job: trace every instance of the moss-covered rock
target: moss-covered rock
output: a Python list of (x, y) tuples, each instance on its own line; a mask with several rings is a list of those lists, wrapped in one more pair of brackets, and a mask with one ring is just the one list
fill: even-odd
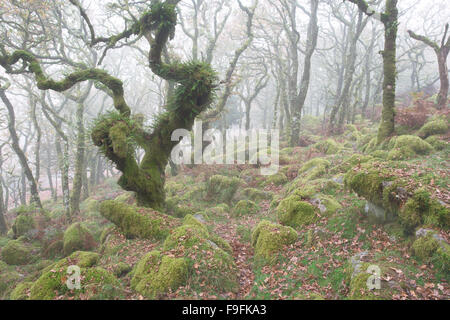
[(407, 233), (412, 233), (415, 228), (425, 223), (427, 224), (434, 225), (446, 228), (450, 228), (450, 211), (436, 200), (431, 198), (431, 194), (426, 190), (421, 188), (416, 190), (412, 197), (410, 197), (401, 209), (399, 213), (400, 222)]
[(315, 158), (307, 162), (300, 168), (298, 172), (298, 176), (302, 178), (304, 181), (308, 181), (316, 179), (325, 174), (330, 165), (330, 162), (324, 159), (320, 158)]
[(93, 249), (96, 245), (95, 241), (92, 235), (89, 230), (79, 223), (74, 223), (65, 231), (63, 241), (63, 250), (65, 255), (67, 256), (71, 254), (76, 251), (88, 251)]
[(30, 231), (34, 229), (35, 229), (35, 223), (33, 217), (29, 214), (23, 213), (18, 216), (17, 217), (12, 227), (12, 229), (14, 233), (14, 238), (16, 239), (26, 234)]
[(316, 195), (312, 201), (313, 204), (319, 209), (321, 214), (329, 216), (335, 213), (343, 207), (340, 204), (337, 200), (330, 196), (322, 195)]
[(260, 209), (260, 207), (254, 202), (250, 200), (242, 200), (237, 203), (233, 209), (233, 215), (238, 216), (249, 215), (253, 215), (258, 213)]
[(430, 136), (424, 140), (431, 145), (434, 149), (439, 151), (442, 150), (443, 150), (449, 146), (449, 142), (440, 139), (439, 136)]
[(66, 296), (67, 298), (100, 300), (107, 299), (120, 299), (123, 293), (122, 287), (119, 281), (111, 273), (104, 269), (99, 267), (87, 268), (80, 268), (81, 288), (70, 290), (66, 282), (68, 276), (67, 271), (67, 266), (55, 267), (53, 269), (42, 274), (36, 282), (32, 286), (30, 292), (30, 300), (51, 300), (58, 296)]
[(225, 240), (220, 241), (215, 237), (210, 235), (206, 229), (194, 224), (186, 224), (175, 229), (165, 240), (162, 253), (170, 252), (172, 256), (181, 257), (187, 259), (189, 272), (189, 282), (192, 287), (200, 288), (202, 283), (206, 283), (213, 284), (214, 287), (221, 292), (236, 292), (238, 285), (237, 271), (236, 266), (230, 253), (230, 245), (224, 246)]
[(405, 135), (401, 136), (397, 136), (392, 138), (389, 142), (387, 146), (389, 150), (392, 150), (388, 156), (388, 160), (393, 157), (391, 152), (400, 152), (403, 154), (403, 158), (411, 157), (413, 155), (417, 154), (421, 155), (428, 154), (434, 149), (430, 144), (423, 140), (419, 137), (410, 135)]
[(332, 155), (338, 153), (342, 148), (335, 140), (331, 139), (326, 139), (328, 140), (321, 141), (313, 145), (314, 148), (323, 153), (328, 155)]
[(441, 118), (434, 120), (427, 123), (419, 130), (417, 134), (422, 138), (424, 139), (430, 136), (435, 135), (444, 134), (448, 132), (449, 127), (448, 123), (449, 122), (444, 119)]
[(25, 245), (22, 241), (18, 240), (10, 240), (5, 247), (1, 250), (1, 257), (3, 261), (10, 265), (25, 265), (29, 263), (32, 259), (32, 253), (30, 248)]
[(255, 256), (262, 258), (268, 263), (272, 263), (276, 261), (278, 253), (287, 245), (294, 244), (298, 237), (297, 232), (292, 228), (272, 223), (266, 220), (262, 220), (255, 228), (252, 233), (252, 240), (251, 238), (252, 245), (255, 249)]
[(133, 192), (125, 192), (115, 198), (114, 201), (120, 202), (131, 205), (132, 204), (135, 202), (135, 196)]
[(335, 168), (329, 171), (333, 172), (342, 172), (344, 173), (356, 166), (370, 161), (374, 158), (372, 156), (368, 155), (355, 154), (350, 157), (342, 161), (342, 163)]
[(113, 272), (115, 276), (119, 278), (124, 276), (130, 272), (131, 270), (132, 272), (132, 268), (129, 264), (122, 262), (118, 262), (120, 263), (115, 264), (113, 268)]
[(298, 227), (316, 222), (319, 220), (319, 216), (317, 215), (316, 208), (309, 203), (303, 201), (299, 196), (293, 195), (286, 198), (281, 201), (276, 209), (279, 221), (284, 225), (287, 225), (293, 227)]
[(412, 247), (414, 255), (418, 257), (420, 259), (424, 260), (432, 257), (439, 247), (439, 242), (430, 234), (427, 235), (423, 237), (421, 237), (414, 242)]
[(11, 292), (10, 297), (11, 300), (27, 300), (29, 297), (31, 288), (33, 284), (33, 282), (29, 282), (25, 281), (26, 282), (19, 283), (13, 291)]
[(239, 186), (244, 184), (244, 181), (238, 178), (234, 177), (230, 177), (218, 175), (214, 175), (207, 181), (206, 188), (206, 193), (207, 199), (214, 201), (216, 203), (230, 203)]
[(16, 284), (20, 282), (23, 278), (23, 275), (22, 275), (15, 271), (5, 268), (2, 271), (0, 268), (0, 298), (1, 300), (6, 299), (8, 299), (11, 292)]
[(264, 181), (263, 185), (270, 185), (272, 184), (278, 186), (282, 185), (288, 182), (289, 181), (285, 174), (281, 172), (278, 172), (278, 173), (268, 176)]
[(150, 239), (161, 239), (167, 236), (171, 224), (173, 224), (174, 218), (161, 214), (150, 209), (140, 208), (115, 201), (103, 201), (100, 206), (100, 211), (101, 215), (116, 225), (121, 232), (129, 239), (135, 238)]
[(178, 258), (162, 255), (160, 251), (152, 251), (144, 256), (139, 262), (133, 272), (133, 277), (131, 281), (132, 288), (148, 299), (154, 299), (158, 298), (162, 295), (167, 293), (171, 290), (175, 290), (179, 287), (185, 284), (188, 278), (188, 261), (184, 258)]

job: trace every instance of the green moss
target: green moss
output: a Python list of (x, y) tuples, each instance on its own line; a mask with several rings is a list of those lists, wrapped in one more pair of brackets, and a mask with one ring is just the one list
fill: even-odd
[(132, 288), (148, 299), (155, 299), (169, 292), (169, 290), (175, 290), (186, 283), (188, 276), (188, 261), (184, 258), (176, 258), (163, 255), (158, 251), (152, 251), (144, 256), (139, 262), (133, 272), (133, 277), (131, 281)]
[(31, 251), (24, 243), (19, 240), (10, 240), (6, 245), (1, 252), (1, 256), (3, 261), (10, 265), (26, 265), (32, 260), (32, 256)]
[(250, 200), (242, 200), (237, 203), (233, 209), (233, 215), (238, 216), (249, 215), (253, 215), (258, 213), (260, 209), (260, 207), (254, 202)]
[(183, 220), (183, 224), (186, 225), (191, 225), (196, 226), (205, 230), (206, 231), (208, 231), (205, 225), (198, 220), (193, 216), (191, 215), (187, 215)]
[(307, 181), (316, 179), (321, 176), (325, 174), (330, 165), (330, 162), (324, 159), (320, 158), (315, 158), (307, 162), (299, 169), (298, 174), (302, 179)]
[(111, 273), (106, 270), (99, 267), (89, 268), (81, 268), (81, 289), (68, 290), (69, 289), (66, 283), (67, 275), (67, 266), (61, 267), (59, 268), (55, 267), (51, 270), (42, 274), (36, 282), (32, 285), (30, 293), (30, 300), (51, 300), (61, 295), (65, 295), (68, 297), (78, 298), (82, 295), (84, 299), (100, 300), (105, 299), (120, 299), (122, 292), (121, 284), (118, 281)]
[(293, 227), (299, 227), (304, 225), (308, 225), (316, 222), (319, 220), (319, 216), (317, 215), (316, 210), (312, 205), (308, 203), (303, 201), (300, 197), (293, 195), (282, 200), (276, 209), (279, 221), (283, 224)]
[(419, 137), (410, 135), (404, 135), (402, 136), (393, 137), (389, 142), (387, 146), (389, 150), (397, 149), (404, 154), (409, 156), (412, 154), (419, 154), (421, 155), (430, 153), (434, 149), (431, 145), (423, 140)]
[(134, 200), (134, 193), (130, 192), (125, 192), (115, 198), (114, 201), (120, 202), (128, 204), (133, 204)]
[(219, 175), (214, 175), (207, 181), (206, 188), (206, 194), (207, 198), (217, 203), (230, 203), (233, 197), (240, 185), (244, 184), (244, 181), (238, 178), (233, 177), (233, 178), (228, 177)]
[(431, 145), (436, 150), (443, 150), (448, 147), (449, 144), (448, 141), (441, 140), (438, 136), (430, 136), (424, 140)]
[(113, 268), (113, 272), (115, 276), (119, 278), (124, 276), (129, 273), (132, 269), (132, 268), (129, 264), (122, 262), (118, 262)]
[(76, 251), (83, 250), (87, 251), (92, 249), (96, 246), (95, 241), (92, 235), (87, 228), (86, 228), (79, 223), (74, 223), (65, 231), (63, 241), (64, 242), (63, 247), (64, 254), (67, 256)]
[(95, 199), (91, 198), (87, 198), (89, 199), (84, 200), (80, 206), (83, 210), (90, 213), (91, 212), (97, 212), (99, 209), (99, 201)]
[(414, 194), (405, 204), (400, 210), (399, 215), (400, 222), (408, 234), (413, 232), (415, 228), (421, 225), (425, 222), (428, 224), (435, 225), (439, 227), (448, 228), (450, 227), (450, 213), (448, 209), (437, 201), (431, 198), (431, 194), (425, 189), (421, 188), (416, 190)]
[(166, 227), (164, 219), (170, 221), (171, 217), (154, 214), (153, 210), (148, 210), (146, 215), (140, 213), (137, 207), (132, 206), (116, 201), (103, 201), (100, 206), (100, 211), (101, 215), (116, 225), (121, 232), (129, 239), (135, 238), (150, 239), (163, 239), (169, 232), (168, 227)]
[(11, 300), (26, 300), (28, 299), (31, 287), (33, 284), (33, 282), (22, 282), (17, 285), (15, 289), (11, 292), (10, 297)]
[(371, 151), (370, 155), (375, 158), (386, 159), (388, 158), (389, 153), (387, 151), (383, 150), (376, 150), (372, 152)]
[(243, 194), (249, 199), (253, 201), (257, 201), (270, 200), (272, 199), (273, 194), (270, 192), (261, 191), (261, 190), (253, 188), (247, 188), (243, 190)]
[(102, 245), (106, 241), (108, 236), (114, 231), (115, 227), (114, 226), (110, 226), (106, 228), (102, 231), (102, 232), (100, 236), (100, 242)]
[(14, 238), (18, 238), (24, 235), (31, 230), (35, 229), (35, 224), (34, 220), (32, 216), (28, 214), (22, 213), (16, 219), (12, 227), (12, 229), (14, 233)]
[(436, 269), (442, 272), (446, 275), (448, 281), (450, 270), (450, 246), (446, 243), (441, 243), (436, 252), (432, 258), (431, 262), (433, 263)]
[(272, 184), (278, 186), (282, 185), (288, 182), (288, 177), (287, 179), (286, 175), (281, 172), (279, 172), (275, 174), (267, 177), (264, 181), (264, 185), (268, 185)]
[(255, 256), (262, 258), (269, 263), (274, 263), (277, 259), (277, 254), (287, 245), (294, 244), (298, 237), (297, 232), (292, 228), (272, 223), (266, 220), (262, 220), (255, 228), (252, 233), (252, 237), (251, 241), (252, 245), (255, 249)]
[(444, 119), (437, 119), (427, 123), (421, 128), (417, 134), (422, 138), (426, 138), (433, 135), (446, 134), (449, 128), (448, 123), (449, 122)]
[(371, 161), (373, 158), (372, 156), (356, 154), (354, 154), (349, 158), (345, 159), (340, 165), (336, 167), (337, 168), (331, 171), (335, 172), (346, 172), (352, 168), (358, 165)]
[(173, 255), (186, 258), (189, 264), (189, 281), (191, 285), (198, 288), (202, 287), (202, 283), (208, 283), (221, 292), (236, 292), (238, 285), (237, 271), (236, 266), (230, 254), (231, 250), (230, 246), (223, 241), (218, 241), (216, 237), (212, 236), (203, 228), (197, 225), (184, 225), (175, 229), (166, 239), (163, 245), (163, 252), (169, 252)]
[(435, 239), (433, 238), (432, 234), (428, 234), (427, 236), (422, 237), (418, 239), (414, 242), (412, 247), (414, 255), (418, 257), (419, 259), (424, 260), (432, 257), (439, 247), (439, 242)]
[(328, 155), (332, 155), (338, 153), (342, 148), (337, 142), (332, 139), (326, 139), (328, 140), (321, 141), (313, 145), (314, 148), (323, 153)]
[(17, 283), (23, 279), (23, 275), (22, 275), (17, 272), (13, 270), (10, 270), (5, 268), (4, 270), (0, 270), (0, 299), (8, 299), (8, 298), (16, 283)]
[(342, 207), (338, 201), (336, 201), (333, 197), (324, 195), (318, 195), (313, 199), (313, 203), (320, 209), (321, 214), (324, 214), (328, 216), (332, 215), (342, 208)]

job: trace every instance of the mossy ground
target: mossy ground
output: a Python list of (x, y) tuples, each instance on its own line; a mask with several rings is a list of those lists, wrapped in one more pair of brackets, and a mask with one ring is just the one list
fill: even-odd
[[(343, 135), (323, 139), (310, 130), (315, 124), (307, 122), (306, 133), (314, 142), (308, 146), (282, 149), (284, 159), (278, 175), (269, 178), (260, 176), (260, 168), (252, 166), (184, 166), (176, 177), (166, 176), (166, 207), (158, 211), (137, 207), (133, 194), (122, 192), (112, 178), (96, 189), (95, 195), (82, 202), (79, 223), (92, 234), (98, 246), (90, 248), (91, 253), (79, 253), (63, 258), (63, 234), (69, 226), (62, 223), (63, 209), (61, 202), (47, 202), (44, 207), (50, 214), (52, 223), (46, 230), (44, 240), (21, 239), (35, 258), (22, 265), (9, 265), (0, 261), (0, 298), (25, 299), (42, 297), (48, 299), (288, 299), (314, 300), (327, 299), (450, 299), (449, 247), (434, 240), (417, 239), (414, 232), (419, 228), (429, 228), (449, 243), (448, 144), (440, 132), (425, 138), (418, 130), (380, 145), (376, 144), (375, 129), (366, 122), (347, 127)], [(365, 285), (370, 274), (363, 272), (352, 279), (348, 269), (350, 258), (367, 251), (367, 260), (362, 262), (380, 266), (386, 287), (379, 291), (367, 291)], [(85, 291), (76, 293), (66, 289), (61, 285), (68, 263), (81, 265), (83, 275), (88, 279)], [(366, 200), (397, 213), (395, 221), (384, 224), (373, 224), (365, 214)], [(0, 239), (0, 257), (9, 242), (15, 241), (5, 237)], [(400, 149), (401, 160), (391, 156)], [(43, 255), (54, 250), (55, 255)]]

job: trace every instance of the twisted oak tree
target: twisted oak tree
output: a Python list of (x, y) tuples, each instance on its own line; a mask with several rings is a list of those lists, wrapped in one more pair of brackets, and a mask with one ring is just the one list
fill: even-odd
[[(146, 131), (143, 126), (143, 119), (137, 116), (132, 116), (130, 108), (125, 101), (123, 83), (103, 70), (93, 68), (76, 71), (59, 81), (49, 78), (44, 72), (38, 60), (30, 52), (19, 50), (9, 54), (3, 49), (0, 58), (0, 65), (10, 74), (28, 71), (34, 73), (38, 89), (60, 92), (66, 91), (78, 83), (89, 80), (97, 81), (97, 86), (109, 92), (113, 100), (115, 111), (106, 114), (97, 119), (91, 135), (94, 144), (99, 147), (106, 157), (123, 173), (118, 182), (123, 189), (136, 192), (138, 205), (159, 209), (163, 207), (165, 198), (164, 189), (165, 176), (164, 172), (172, 149), (178, 142), (171, 141), (172, 132), (177, 128), (191, 129), (195, 118), (211, 104), (217, 76), (209, 64), (195, 61), (184, 63), (177, 62), (168, 64), (163, 62), (161, 57), (163, 49), (169, 39), (173, 39), (177, 18), (175, 7), (181, 0), (153, 1), (149, 9), (130, 28), (115, 36), (97, 38), (89, 18), (77, 0), (71, 0), (71, 3), (77, 6), (91, 33), (91, 45), (103, 43), (110, 49), (117, 43), (132, 36), (145, 37), (150, 43), (149, 65), (153, 73), (166, 80), (177, 83), (177, 87), (166, 106), (166, 111), (158, 116), (151, 132)], [(138, 146), (146, 152), (140, 164), (134, 152)], [(22, 61), (21, 69), (14, 69), (14, 65)]]
[(430, 47), (435, 51), (437, 58), (439, 70), (440, 84), (440, 89), (437, 100), (437, 109), (444, 109), (447, 104), (447, 99), (449, 88), (449, 82), (447, 62), (447, 58), (450, 52), (450, 35), (447, 40), (447, 36), (449, 29), (449, 24), (447, 23), (445, 27), (444, 35), (440, 45), (436, 42), (424, 36), (417, 34), (410, 30), (408, 30), (410, 37), (416, 40), (420, 41), (424, 43)]

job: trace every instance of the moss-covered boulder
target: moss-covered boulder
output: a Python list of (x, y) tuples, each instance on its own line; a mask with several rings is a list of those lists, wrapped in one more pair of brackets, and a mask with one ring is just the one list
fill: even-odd
[(100, 206), (100, 211), (101, 215), (116, 225), (120, 232), (130, 239), (136, 238), (149, 239), (161, 239), (167, 236), (171, 227), (176, 223), (174, 218), (173, 218), (150, 209), (132, 206), (116, 201), (103, 201)]
[(288, 182), (289, 181), (285, 174), (281, 172), (278, 172), (278, 173), (268, 176), (263, 180), (263, 185), (267, 186), (272, 184), (278, 186), (282, 185)]
[(316, 222), (320, 219), (316, 212), (316, 208), (309, 203), (304, 201), (299, 197), (295, 195), (293, 195), (286, 198), (281, 201), (276, 209), (279, 221), (284, 225), (294, 227), (298, 227)]
[(450, 210), (436, 200), (431, 198), (430, 192), (423, 188), (419, 188), (414, 193), (401, 208), (399, 212), (399, 219), (401, 224), (407, 233), (413, 233), (415, 228), (423, 224), (433, 225), (445, 228), (450, 228)]
[(403, 135), (394, 137), (390, 140), (387, 146), (389, 151), (388, 160), (399, 160), (408, 159), (416, 155), (416, 154), (421, 155), (429, 154), (434, 149), (431, 145), (419, 137), (411, 135)]
[(427, 123), (419, 130), (417, 134), (422, 138), (424, 139), (430, 136), (442, 134), (446, 134), (449, 129), (449, 125), (447, 120), (440, 118), (435, 120), (434, 120)]
[(191, 288), (200, 288), (206, 284), (212, 285), (215, 289), (222, 293), (231, 292), (236, 292), (239, 286), (238, 282), (236, 266), (230, 253), (231, 249), (230, 245), (224, 240), (212, 235), (203, 227), (193, 224), (185, 224), (180, 227), (176, 228), (166, 239), (163, 246), (162, 254), (173, 256), (186, 259), (188, 266), (189, 281)]
[(329, 170), (333, 173), (341, 172), (344, 173), (351, 169), (352, 168), (363, 163), (365, 163), (370, 161), (374, 158), (372, 156), (368, 155), (355, 154), (350, 157), (346, 159), (343, 160), (341, 164), (331, 170)]
[(70, 226), (67, 229), (64, 233), (63, 242), (63, 250), (65, 255), (67, 256), (71, 254), (76, 251), (88, 251), (93, 249), (96, 245), (95, 241), (92, 235), (87, 228), (86, 228), (80, 223), (75, 223)]
[(175, 290), (187, 282), (189, 266), (187, 258), (178, 258), (162, 255), (160, 251), (152, 251), (144, 256), (139, 262), (133, 272), (133, 277), (131, 281), (132, 288), (148, 299), (156, 299), (169, 292), (169, 290)]
[(114, 200), (118, 202), (122, 202), (130, 205), (136, 202), (135, 196), (133, 192), (125, 192), (115, 198)]
[(16, 239), (22, 236), (23, 236), (32, 230), (36, 228), (34, 219), (31, 215), (26, 213), (21, 213), (23, 214), (18, 215), (13, 224), (12, 229), (14, 233), (14, 238)]
[(318, 178), (326, 173), (330, 165), (330, 162), (322, 158), (315, 158), (307, 162), (300, 168), (298, 172), (298, 176), (302, 178), (302, 180), (307, 181), (313, 180)]
[(12, 300), (27, 300), (29, 297), (31, 289), (33, 282), (31, 282), (26, 281), (18, 284), (12, 292), (11, 291), (10, 298)]
[(345, 280), (349, 286), (349, 290), (348, 299), (353, 300), (389, 300), (393, 299), (393, 296), (401, 292), (406, 283), (400, 283), (390, 280), (396, 278), (396, 270), (401, 270), (402, 266), (398, 265), (382, 260), (374, 259), (374, 257), (367, 252), (361, 252), (350, 258), (345, 267)]
[(230, 203), (232, 199), (240, 185), (244, 185), (244, 181), (238, 178), (234, 177), (230, 177), (219, 175), (214, 175), (207, 181), (206, 186), (206, 195), (207, 199), (215, 202), (216, 203)]
[(320, 152), (328, 155), (332, 155), (338, 153), (342, 148), (335, 140), (331, 139), (327, 139), (319, 142), (313, 145), (314, 148)]
[(331, 196), (324, 195), (318, 194), (320, 195), (316, 195), (312, 200), (312, 203), (319, 209), (321, 214), (324, 215), (328, 216), (332, 215), (342, 208), (341, 204), (333, 197)]
[(272, 263), (276, 261), (278, 253), (287, 245), (294, 244), (298, 237), (297, 232), (292, 228), (273, 223), (263, 219), (255, 228), (252, 233), (252, 237), (251, 239), (252, 245), (255, 249), (255, 256), (262, 258), (265, 262)]
[(439, 241), (434, 238), (431, 234), (428, 234), (427, 236), (421, 237), (414, 242), (412, 248), (414, 255), (420, 259), (423, 260), (427, 259), (432, 257), (439, 247)]
[(431, 145), (434, 149), (439, 151), (442, 150), (443, 150), (449, 146), (449, 142), (444, 140), (442, 140), (438, 137), (440, 136), (430, 136), (424, 140)]
[(252, 215), (256, 214), (259, 212), (260, 208), (256, 203), (250, 200), (242, 200), (237, 203), (233, 209), (233, 215), (237, 216)]
[(113, 274), (104, 269), (99, 267), (85, 268), (80, 268), (80, 289), (70, 289), (66, 282), (68, 281), (67, 266), (55, 267), (53, 269), (42, 274), (36, 282), (31, 286), (30, 295), (30, 300), (52, 300), (57, 297), (62, 296), (67, 299), (80, 299), (101, 300), (120, 299), (123, 295), (123, 289), (120, 283)]
[(31, 249), (27, 246), (20, 240), (10, 240), (2, 250), (1, 253), (1, 257), (3, 261), (10, 265), (25, 265), (29, 263), (33, 258), (32, 254)]

